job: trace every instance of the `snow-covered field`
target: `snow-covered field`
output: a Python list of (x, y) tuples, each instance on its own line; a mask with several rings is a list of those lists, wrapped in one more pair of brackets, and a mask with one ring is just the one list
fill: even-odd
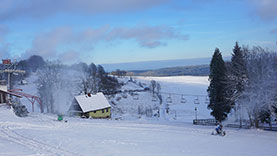
[(236, 155), (243, 156), (258, 156), (262, 155), (271, 156), (276, 155), (277, 137), (276, 133), (272, 132), (253, 130), (226, 129), (228, 135), (224, 137), (210, 135), (211, 131), (213, 127), (195, 126), (189, 123), (175, 122), (164, 122), (142, 120), (132, 121), (98, 120), (93, 120), (74, 118), (66, 118), (67, 123), (55, 121), (56, 117), (52, 115), (32, 114), (26, 118), (18, 118), (7, 108), (1, 106), (0, 111), (1, 116), (0, 121), (0, 156), (28, 155), (63, 155), (67, 156), (74, 155), (82, 155), (89, 156), (93, 155), (108, 156), (139, 156), (143, 155), (156, 156), (178, 155), (201, 156), (232, 156)]
[[(258, 156), (262, 155), (271, 156), (276, 155), (277, 151), (277, 133), (253, 129), (233, 129), (225, 128), (227, 135), (223, 137), (211, 135), (214, 127), (208, 126), (198, 126), (192, 125), (192, 120), (195, 116), (195, 105), (198, 109), (198, 114), (200, 118), (210, 118), (205, 101), (205, 97), (199, 97), (200, 104), (196, 106), (193, 101), (195, 96), (186, 97), (187, 103), (180, 103), (180, 95), (172, 96), (173, 102), (170, 106), (171, 112), (177, 111), (177, 118), (173, 119), (173, 114), (167, 116), (167, 120), (162, 120), (154, 117), (150, 118), (143, 116), (139, 117), (137, 114), (137, 105), (142, 105), (151, 107), (160, 103), (151, 101), (151, 95), (145, 92), (139, 93), (139, 100), (135, 100), (130, 96), (123, 98), (116, 103), (116, 107), (122, 109), (123, 114), (116, 114), (112, 120), (104, 120), (83, 119), (75, 117), (65, 117), (66, 122), (59, 122), (56, 115), (35, 113), (30, 113), (28, 117), (24, 118), (20, 118), (14, 115), (12, 111), (5, 106), (0, 106), (0, 156), (26, 155), (33, 156), (57, 156), (61, 155), (68, 156), (74, 155), (92, 156), (90, 155), (103, 156), (139, 156), (143, 155), (150, 156), (233, 156)], [(146, 84), (148, 84), (150, 80), (154, 79), (161, 84), (162, 92), (197, 95), (206, 95), (206, 91), (208, 84), (207, 77), (163, 77), (159, 78), (143, 77), (137, 77), (136, 80)], [(130, 84), (125, 89), (130, 89), (134, 88), (139, 89), (136, 85)], [(115, 118), (121, 116), (123, 120), (114, 120)], [(26, 92), (29, 86), (25, 86)], [(163, 98), (169, 96), (165, 94)], [(30, 86), (29, 90), (33, 90)]]
[[(169, 115), (165, 116), (167, 120), (175, 120), (179, 121), (184, 122), (184, 121), (192, 123), (193, 119), (195, 119), (195, 108), (197, 108), (197, 118), (208, 119), (206, 118), (211, 118), (210, 112), (207, 108), (206, 98), (207, 94), (207, 88), (209, 84), (208, 77), (184, 76), (175, 76), (173, 77), (135, 77), (133, 78), (136, 83), (128, 82), (127, 85), (123, 86), (123, 90), (128, 89), (140, 89), (137, 84), (140, 82), (144, 84), (148, 87), (150, 85), (150, 81), (154, 80), (161, 85), (161, 93), (163, 101), (162, 105), (160, 105), (159, 100), (155, 101), (152, 101), (152, 95), (148, 92), (143, 92), (139, 93), (138, 100), (134, 100), (132, 96), (128, 96), (127, 98), (123, 98), (119, 101), (115, 101), (118, 107), (122, 110), (124, 114), (124, 118), (137, 117), (138, 107), (142, 105), (145, 108), (151, 107), (152, 108), (159, 107), (163, 107), (163, 105), (169, 104)], [(130, 78), (120, 78), (121, 81), (125, 82)], [(167, 103), (167, 98), (170, 96), (172, 103)], [(199, 104), (194, 103), (195, 99), (199, 99)], [(186, 99), (186, 103), (182, 103), (182, 97)], [(121, 97), (123, 96), (117, 95)]]

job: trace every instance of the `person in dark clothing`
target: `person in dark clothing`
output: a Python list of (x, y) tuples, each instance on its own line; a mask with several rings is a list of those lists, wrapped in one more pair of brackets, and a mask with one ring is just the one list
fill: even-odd
[(223, 130), (223, 128), (222, 124), (220, 124), (216, 127), (215, 131), (216, 129), (217, 134), (221, 134)]

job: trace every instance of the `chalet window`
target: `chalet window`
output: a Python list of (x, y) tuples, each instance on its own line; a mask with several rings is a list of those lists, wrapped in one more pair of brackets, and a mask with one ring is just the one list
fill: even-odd
[(110, 111), (108, 110), (110, 109), (106, 108), (106, 112)]
[(104, 113), (104, 109), (102, 109), (102, 113)]
[(93, 112), (96, 113), (96, 111)]

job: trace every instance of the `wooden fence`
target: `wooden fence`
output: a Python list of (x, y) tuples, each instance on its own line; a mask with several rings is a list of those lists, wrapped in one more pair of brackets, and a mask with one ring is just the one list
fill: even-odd
[(195, 119), (194, 121), (193, 119), (193, 124), (198, 125), (202, 125), (213, 126), (219, 124), (219, 122), (217, 120), (213, 119)]

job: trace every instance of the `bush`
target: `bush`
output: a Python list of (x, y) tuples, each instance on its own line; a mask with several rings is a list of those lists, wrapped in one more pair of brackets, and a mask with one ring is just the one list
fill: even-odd
[(22, 104), (21, 103), (18, 99), (14, 101), (12, 101), (12, 107), (15, 114), (20, 117), (25, 117), (27, 116), (29, 112), (27, 110), (26, 106)]

